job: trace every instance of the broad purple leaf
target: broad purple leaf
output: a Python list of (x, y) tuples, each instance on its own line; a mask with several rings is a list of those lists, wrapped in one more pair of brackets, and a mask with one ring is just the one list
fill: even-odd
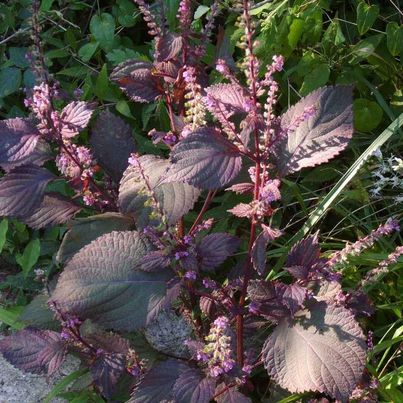
[(90, 366), (90, 372), (94, 382), (104, 397), (111, 399), (116, 387), (118, 380), (125, 371), (126, 359), (123, 354), (107, 353), (101, 353)]
[(25, 217), (21, 217), (21, 220), (30, 227), (34, 229), (43, 228), (59, 224), (65, 223), (81, 210), (81, 207), (73, 203), (68, 199), (56, 193), (50, 193), (45, 195), (40, 206), (29, 215)]
[[(18, 166), (32, 162), (33, 163), (38, 159), (39, 155), (35, 156), (41, 144), (37, 144), (44, 141), (40, 137), (40, 133), (32, 122), (26, 119), (17, 118), (0, 121), (0, 166), (7, 171)], [(47, 153), (43, 153), (45, 158)]]
[(238, 183), (240, 184), (235, 184), (225, 190), (230, 191), (232, 191), (238, 194), (242, 194), (253, 193), (254, 187), (255, 185), (252, 183)]
[(90, 321), (86, 320), (80, 329), (80, 333), (85, 339), (89, 343), (106, 353), (113, 353), (122, 355), (126, 355), (129, 351), (130, 347), (130, 342), (119, 335), (115, 333), (105, 331)]
[(250, 105), (251, 101), (245, 91), (240, 85), (233, 83), (229, 84), (216, 84), (206, 88), (206, 93), (205, 102), (210, 112), (217, 116), (218, 119), (222, 119), (223, 115), (227, 119), (234, 114), (241, 113), (247, 113), (250, 109)]
[(17, 217), (26, 216), (30, 214), (39, 207), (44, 196), (45, 189), (48, 183), (55, 179), (55, 176), (45, 169), (34, 165), (26, 165), (15, 168), (2, 178), (0, 182), (0, 216), (12, 216)]
[(128, 159), (135, 150), (135, 145), (132, 133), (132, 129), (121, 118), (106, 110), (99, 115), (92, 131), (90, 140), (91, 148), (97, 161), (114, 180), (118, 183), (128, 165)]
[(362, 376), (366, 361), (366, 344), (364, 335), (359, 325), (350, 311), (343, 307), (323, 302), (318, 302), (312, 305), (310, 311), (301, 311), (301, 315), (293, 320), (283, 320), (276, 328), (266, 341), (262, 351), (264, 364), (270, 377), (282, 387), (293, 393), (298, 393), (308, 391), (315, 391), (327, 394), (336, 399), (347, 402), (348, 398)]
[(127, 403), (153, 403), (165, 401), (169, 401), (173, 399), (173, 391), (172, 389), (180, 374), (189, 368), (184, 362), (174, 359), (170, 359), (156, 365), (151, 368), (134, 391), (131, 398)]
[(152, 272), (161, 270), (163, 268), (167, 267), (170, 263), (170, 259), (168, 255), (163, 251), (153, 251), (144, 256), (142, 260), (141, 266), (141, 270), (148, 272)]
[(294, 245), (291, 250), (288, 256), (285, 269), (290, 272), (291, 275), (298, 279), (306, 279), (311, 269), (320, 262), (320, 247), (318, 239), (318, 232), (303, 239)]
[(70, 138), (76, 136), (80, 132), (86, 128), (89, 122), (94, 111), (94, 105), (86, 102), (80, 101), (74, 101), (65, 106), (61, 113), (60, 118), (62, 126), (61, 133), (64, 138)]
[[(282, 176), (299, 170), (305, 167), (311, 167), (326, 162), (340, 153), (348, 145), (353, 133), (352, 88), (348, 86), (337, 86), (333, 87), (323, 87), (309, 94), (288, 110), (281, 118), (281, 125), (283, 130), (291, 129), (277, 144), (276, 157), (276, 164)], [(316, 111), (311, 117), (299, 124), (295, 125), (302, 117), (306, 108), (315, 107)]]
[(110, 78), (114, 82), (135, 102), (152, 102), (159, 96), (162, 94), (162, 88), (159, 87), (159, 80), (152, 72), (154, 68), (153, 64), (149, 62), (133, 60), (128, 60), (117, 66), (113, 71)]
[(241, 168), (242, 160), (238, 149), (219, 132), (212, 128), (204, 127), (197, 130), (176, 145), (171, 152), (171, 160), (172, 164), (166, 176), (165, 182), (186, 182), (197, 187), (204, 189), (218, 189), (224, 186), (233, 180), (238, 174)]
[(122, 231), (129, 230), (134, 228), (134, 222), (130, 217), (117, 213), (111, 213), (113, 212), (91, 216), (91, 217), (75, 219), (69, 226), (69, 229), (66, 233), (56, 256), (56, 260), (60, 263), (66, 263), (76, 253), (83, 247), (100, 236), (113, 231)]
[(266, 266), (266, 249), (269, 242), (282, 235), (282, 232), (262, 224), (262, 232), (258, 236), (255, 241), (252, 248), (252, 262), (255, 269), (258, 273), (263, 274), (265, 270)]
[(373, 315), (375, 311), (374, 307), (370, 300), (368, 296), (361, 291), (353, 291), (348, 294), (346, 302), (346, 307), (354, 313), (356, 317), (363, 317), (367, 316), (368, 317)]
[(28, 328), (17, 332), (0, 340), (0, 351), (6, 360), (16, 367), (24, 371), (34, 373), (46, 373), (50, 375), (56, 371), (64, 360), (66, 352), (65, 344), (61, 339), (59, 333), (47, 330), (28, 329)]
[(170, 32), (166, 32), (161, 38), (157, 38), (156, 42), (157, 62), (167, 61), (175, 58), (182, 49), (183, 46), (182, 41), (182, 37), (176, 34)]
[(216, 381), (211, 378), (206, 378), (204, 374), (199, 369), (189, 368), (189, 369), (181, 373), (173, 387), (173, 394), (176, 403), (208, 403), (214, 397)]
[(250, 398), (239, 392), (236, 386), (230, 385), (221, 384), (216, 387), (215, 393), (215, 401), (218, 403), (251, 403), (252, 401)]
[(197, 246), (197, 250), (198, 258), (201, 263), (201, 270), (210, 271), (217, 267), (236, 251), (240, 245), (240, 240), (236, 237), (226, 233), (214, 233), (203, 237), (201, 241)]
[(150, 244), (136, 232), (112, 232), (101, 236), (80, 250), (68, 263), (60, 277), (52, 298), (63, 310), (76, 314), (77, 316), (90, 319), (104, 327), (119, 330), (133, 330), (142, 327), (152, 319), (164, 305), (167, 288), (166, 282), (171, 279), (173, 274), (169, 269), (156, 273), (147, 273), (141, 270), (142, 258), (152, 250)]
[(201, 191), (190, 185), (183, 183), (159, 183), (169, 167), (169, 161), (157, 157), (153, 155), (144, 155), (139, 158), (139, 164), (148, 183), (148, 186), (144, 179), (139, 167), (129, 166), (126, 170), (120, 183), (119, 196), (119, 205), (120, 209), (123, 213), (132, 215), (140, 228), (149, 224), (152, 211), (152, 207), (146, 207), (145, 204), (151, 197), (147, 194), (149, 185), (152, 190), (167, 220), (169, 225), (173, 225), (192, 208)]

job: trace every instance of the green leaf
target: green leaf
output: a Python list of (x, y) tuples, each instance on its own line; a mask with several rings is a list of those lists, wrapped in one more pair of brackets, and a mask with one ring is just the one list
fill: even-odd
[(70, 77), (78, 78), (82, 78), (86, 76), (88, 72), (88, 68), (86, 66), (78, 65), (80, 66), (75, 66), (60, 70), (57, 74), (60, 75), (64, 75)]
[(399, 25), (395, 22), (388, 23), (386, 28), (387, 40), (387, 47), (392, 56), (397, 56), (403, 52), (403, 25)]
[(131, 27), (135, 25), (137, 20), (137, 11), (135, 6), (132, 1), (128, 0), (118, 0), (116, 7), (114, 7), (115, 12), (117, 15), (118, 21), (122, 26), (127, 27)]
[(105, 63), (97, 77), (95, 85), (94, 92), (97, 96), (99, 98), (102, 100), (104, 99), (108, 92), (109, 86), (110, 86), (110, 82), (108, 77), (107, 66)]
[(0, 71), (0, 98), (5, 97), (17, 91), (21, 85), (22, 75), (20, 69), (12, 67), (8, 68), (5, 68)]
[(375, 102), (362, 98), (354, 100), (353, 104), (354, 118), (354, 126), (356, 130), (364, 132), (369, 132), (376, 128), (381, 122), (383, 116), (383, 112), (379, 105)]
[(291, 49), (294, 49), (297, 45), (303, 33), (305, 24), (304, 20), (300, 19), (297, 18), (292, 21), (287, 38), (288, 40), (288, 44), (290, 45)]
[(26, 326), (24, 324), (18, 321), (19, 314), (22, 307), (17, 307), (17, 309), (8, 309), (0, 308), (0, 322), (3, 322), (9, 326), (13, 329), (18, 330), (22, 329)]
[(195, 20), (200, 18), (204, 15), (207, 14), (210, 9), (208, 6), (203, 5), (199, 5), (194, 14), (194, 18)]
[(99, 43), (97, 42), (91, 42), (84, 45), (79, 49), (78, 54), (78, 55), (82, 61), (83, 60), (84, 62), (88, 62), (92, 57), (96, 51), (99, 45)]
[(13, 64), (14, 66), (22, 68), (26, 68), (30, 65), (28, 61), (25, 57), (26, 54), (28, 49), (25, 47), (11, 47), (7, 50), (9, 50), (10, 60)]
[(128, 102), (124, 100), (120, 100), (122, 101), (118, 101), (115, 107), (118, 112), (124, 116), (131, 119), (135, 119), (132, 113), (131, 112), (130, 107)]
[(56, 330), (59, 326), (59, 324), (54, 318), (54, 314), (49, 308), (47, 302), (49, 297), (45, 294), (41, 294), (36, 296), (29, 304), (25, 306), (21, 314), (18, 319), (22, 322), (27, 326), (31, 326), (36, 328)]
[(366, 33), (372, 26), (379, 14), (379, 5), (368, 5), (362, 0), (357, 7), (357, 24), (358, 32), (362, 35)]
[(0, 255), (2, 251), (6, 241), (6, 237), (8, 229), (8, 221), (5, 217), (0, 223)]
[(166, 305), (167, 282), (172, 278), (173, 273), (167, 269), (153, 273), (148, 273), (141, 270), (141, 264), (144, 256), (153, 250), (148, 240), (134, 231), (115, 232), (115, 231), (98, 238), (80, 250), (69, 262), (60, 277), (52, 298), (64, 310), (92, 320), (105, 328), (129, 331), (143, 327)]
[(306, 75), (300, 90), (301, 95), (305, 96), (314, 90), (322, 86), (326, 85), (330, 75), (330, 67), (326, 64), (323, 63), (316, 66), (311, 72)]
[(350, 64), (356, 64), (365, 59), (366, 59), (374, 54), (376, 49), (382, 40), (383, 38), (383, 34), (377, 34), (379, 35), (374, 35), (359, 42), (351, 48), (351, 57)]
[(110, 51), (112, 49), (114, 41), (115, 21), (112, 15), (107, 13), (103, 13), (100, 15), (94, 15), (91, 20), (90, 25), (90, 30), (94, 37), (99, 43), (102, 48), (106, 51)]
[(40, 7), (40, 11), (49, 11), (51, 8), (54, 1), (55, 0), (42, 0), (41, 3)]
[(89, 371), (88, 368), (83, 368), (81, 369), (73, 372), (67, 376), (65, 377), (57, 383), (46, 397), (43, 402), (44, 403), (49, 403), (62, 392), (74, 381), (84, 375)]
[(39, 239), (32, 239), (25, 248), (22, 255), (17, 255), (16, 258), (17, 263), (20, 265), (24, 273), (24, 277), (26, 277), (30, 271), (38, 261), (40, 254), (40, 248), (41, 248)]
[(345, 38), (340, 26), (339, 21), (335, 20), (333, 20), (330, 24), (328, 28), (326, 30), (323, 36), (322, 44), (323, 44), (326, 49), (328, 47), (325, 45), (331, 45), (338, 46), (345, 42)]

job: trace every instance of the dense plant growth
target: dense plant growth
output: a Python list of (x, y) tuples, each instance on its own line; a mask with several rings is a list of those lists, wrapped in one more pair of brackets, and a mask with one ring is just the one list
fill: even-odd
[[(267, 19), (259, 29), (255, 15), (260, 15), (248, 0), (231, 2), (231, 13), (236, 15), (237, 47), (243, 52), (235, 64), (223, 33), (216, 34), (216, 22), (223, 10), (223, 2), (213, 1), (203, 26), (195, 25), (193, 3), (187, 0), (180, 1), (174, 30), (163, 2), (152, 8), (142, 0), (135, 0), (153, 40), (152, 61), (137, 56), (117, 64), (109, 77), (133, 103), (156, 104), (164, 124), (149, 131), (152, 143), (136, 144), (129, 124), (109, 109), (79, 98), (83, 95), (78, 91), (74, 100), (47, 72), (40, 39), (39, 4), (33, 2), (34, 51), (28, 56), (38, 84), (27, 92), (25, 102), (31, 116), (9, 118), (0, 122), (0, 165), (5, 173), (0, 182), (0, 216), (15, 218), (36, 230), (70, 222), (55, 259), (62, 270), (56, 281), (48, 283), (48, 295), (35, 297), (35, 308), (22, 316), (31, 325), (0, 340), (0, 351), (9, 362), (26, 371), (54, 374), (69, 352), (78, 355), (87, 368), (96, 390), (108, 401), (151, 402), (242, 402), (261, 401), (270, 382), (292, 393), (312, 392), (339, 401), (375, 398), (376, 380), (364, 369), (373, 337), (362, 329), (360, 322), (375, 311), (366, 292), (403, 253), (402, 246), (393, 250), (352, 287), (342, 288), (343, 264), (399, 230), (398, 219), (392, 218), (335, 253), (322, 253), (317, 232), (300, 239), (268, 263), (268, 253), (285, 232), (281, 225), (286, 202), (282, 185), (294, 182), (298, 172), (330, 162), (345, 150), (353, 136), (353, 86), (344, 84), (321, 86), (311, 92), (308, 81), (302, 91), (305, 96), (288, 109), (278, 106), (281, 90), (278, 78), (287, 60), (281, 55), (262, 56), (261, 40), (272, 27)], [(105, 50), (112, 50), (113, 40), (100, 31), (108, 26), (109, 14), (100, 14), (101, 28), (93, 24), (93, 35)], [(238, 223), (227, 228), (208, 215), (213, 206), (229, 199), (233, 202), (225, 209), (226, 219)], [(208, 65), (209, 40), (218, 43), (214, 66)], [(369, 16), (360, 23), (359, 32), (366, 33)], [(329, 28), (328, 36), (341, 34)], [(82, 134), (89, 130), (89, 142)], [(370, 8), (359, 11), (371, 15)]]

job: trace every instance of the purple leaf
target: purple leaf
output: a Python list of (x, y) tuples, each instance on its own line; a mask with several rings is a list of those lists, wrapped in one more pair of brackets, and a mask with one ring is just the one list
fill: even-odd
[(121, 354), (113, 354), (102, 353), (90, 366), (91, 375), (95, 383), (104, 397), (111, 399), (116, 387), (118, 380), (125, 371), (126, 361), (125, 356)]
[[(198, 189), (190, 185), (182, 183), (160, 183), (161, 179), (166, 172), (169, 166), (169, 161), (157, 157), (153, 155), (145, 155), (138, 158), (140, 166), (129, 166), (126, 170), (120, 183), (119, 196), (119, 207), (122, 212), (133, 216), (139, 228), (141, 228), (149, 224), (150, 219), (149, 217), (152, 212), (151, 207), (146, 207), (145, 203), (151, 199), (148, 194), (148, 186), (151, 188), (163, 211), (169, 225), (173, 225), (192, 208), (200, 193)], [(144, 176), (149, 184), (145, 182)]]
[(176, 403), (209, 403), (213, 397), (215, 392), (215, 380), (211, 378), (206, 378), (204, 374), (198, 369), (190, 368), (180, 374), (173, 387), (173, 395)]
[(166, 298), (167, 286), (167, 281), (171, 279), (173, 274), (170, 270), (165, 270), (158, 273), (147, 273), (141, 270), (141, 265), (143, 257), (152, 250), (150, 244), (136, 232), (124, 231), (126, 232), (112, 232), (99, 237), (76, 253), (68, 263), (60, 277), (56, 288), (52, 295), (52, 300), (56, 302), (61, 309), (81, 317), (90, 319), (104, 327), (130, 331), (142, 327), (154, 317), (162, 307)]
[(69, 225), (69, 229), (65, 235), (57, 254), (56, 259), (58, 263), (66, 263), (76, 253), (83, 247), (100, 236), (113, 231), (122, 231), (129, 230), (134, 228), (134, 222), (130, 217), (117, 213), (110, 212), (89, 217), (76, 219)]
[(154, 101), (159, 96), (162, 94), (162, 88), (159, 87), (159, 80), (152, 72), (154, 68), (153, 64), (149, 62), (132, 60), (128, 60), (117, 66), (113, 71), (111, 75), (111, 80), (117, 84), (133, 101), (146, 103)]
[(163, 252), (165, 251), (152, 251), (143, 257), (141, 265), (141, 270), (145, 271), (146, 272), (155, 272), (160, 270), (170, 265), (170, 258)]
[(255, 241), (252, 248), (252, 262), (255, 269), (258, 273), (263, 274), (265, 270), (266, 266), (266, 249), (269, 242), (282, 235), (282, 232), (278, 230), (262, 224), (262, 232), (258, 236)]
[(47, 330), (25, 329), (4, 338), (0, 342), (0, 351), (6, 360), (16, 367), (24, 371), (34, 373), (47, 373), (49, 376), (57, 370), (65, 358), (66, 350), (64, 343), (61, 339), (59, 333)]
[(157, 60), (158, 62), (167, 61), (175, 58), (179, 53), (182, 49), (183, 46), (182, 41), (182, 37), (176, 34), (170, 32), (166, 32), (162, 37), (157, 39), (156, 44)]
[(118, 184), (128, 164), (129, 155), (135, 151), (135, 145), (131, 127), (124, 122), (121, 118), (106, 110), (99, 115), (92, 131), (90, 140), (91, 148), (97, 161), (113, 179)]
[(235, 184), (225, 190), (228, 191), (232, 191), (238, 194), (254, 193), (253, 192), (254, 188), (254, 184), (252, 183), (238, 183), (240, 184)]
[(361, 291), (353, 291), (347, 295), (346, 307), (350, 309), (357, 317), (367, 316), (368, 317), (373, 315), (375, 311), (374, 307), (370, 300), (368, 296)]
[(217, 189), (223, 187), (234, 179), (238, 174), (241, 168), (242, 160), (238, 149), (218, 132), (212, 128), (205, 127), (198, 129), (173, 147), (171, 154), (171, 158), (172, 164), (166, 176), (165, 182), (186, 182), (197, 187), (204, 189)]
[(308, 391), (315, 391), (327, 394), (336, 399), (346, 402), (362, 376), (366, 361), (366, 344), (364, 335), (353, 314), (344, 307), (319, 302), (312, 305), (310, 311), (304, 311), (303, 315), (293, 320), (283, 320), (276, 328), (266, 341), (262, 351), (264, 364), (270, 377), (282, 387), (287, 389), (292, 393), (298, 393)]
[(205, 102), (210, 112), (217, 116), (218, 120), (224, 115), (227, 119), (234, 114), (241, 113), (247, 113), (250, 109), (250, 105), (251, 101), (245, 91), (240, 85), (233, 83), (229, 84), (217, 84), (206, 88), (206, 93)]
[(216, 309), (215, 303), (213, 299), (203, 296), (201, 296), (199, 302), (199, 306), (202, 313), (209, 317), (213, 315)]
[(184, 363), (175, 359), (170, 359), (154, 366), (149, 370), (134, 391), (131, 398), (127, 403), (154, 403), (164, 401), (170, 401), (173, 397), (173, 391), (172, 389), (180, 374), (190, 368)]
[(293, 246), (288, 256), (285, 269), (291, 273), (295, 278), (300, 279), (306, 279), (311, 269), (320, 262), (320, 246), (318, 240), (318, 233), (305, 238), (300, 241)]
[(48, 183), (56, 178), (46, 169), (33, 165), (25, 165), (12, 170), (0, 180), (0, 216), (12, 216), (16, 217), (27, 216), (40, 206), (44, 195), (45, 189)]
[[(299, 170), (305, 167), (311, 167), (326, 162), (340, 153), (348, 145), (353, 133), (352, 88), (348, 86), (337, 86), (333, 87), (322, 87), (303, 98), (283, 115), (281, 119), (281, 125), (284, 131), (290, 128), (287, 134), (277, 143), (276, 158), (277, 166), (282, 176)], [(301, 119), (306, 109), (314, 106), (316, 110), (312, 116), (294, 127), (296, 122)]]
[(94, 111), (94, 105), (86, 102), (80, 101), (74, 101), (65, 106), (63, 110), (62, 110), (60, 118), (62, 123), (61, 133), (64, 138), (70, 138), (76, 136), (80, 132), (86, 128), (89, 122)]
[(236, 237), (226, 233), (214, 233), (203, 237), (201, 241), (197, 246), (197, 251), (201, 264), (201, 269), (207, 271), (211, 271), (222, 263), (237, 250), (240, 244), (240, 240)]
[(255, 209), (252, 204), (240, 203), (231, 209), (227, 210), (227, 211), (236, 216), (242, 218), (250, 218), (254, 215), (255, 211)]
[(18, 118), (0, 121), (0, 165), (3, 169), (7, 170), (25, 163), (27, 158), (34, 152), (38, 142), (40, 139), (40, 134), (36, 127), (29, 120)]
[(306, 295), (306, 289), (296, 284), (289, 285), (276, 281), (267, 282), (262, 280), (253, 280), (249, 283), (248, 290), (248, 296), (254, 306), (258, 310), (261, 315), (270, 320), (277, 321), (282, 318), (293, 316), (303, 305)]
[(215, 391), (215, 399), (217, 403), (250, 403), (253, 401), (238, 391), (237, 387), (232, 385), (226, 385), (223, 383), (218, 385)]
[(68, 199), (56, 193), (50, 193), (45, 195), (39, 207), (29, 215), (25, 217), (21, 217), (21, 219), (25, 224), (34, 229), (43, 228), (59, 224), (65, 223), (81, 210), (81, 207), (73, 203)]

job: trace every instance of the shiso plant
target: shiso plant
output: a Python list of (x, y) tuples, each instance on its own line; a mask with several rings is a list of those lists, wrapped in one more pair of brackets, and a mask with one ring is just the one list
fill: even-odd
[[(154, 143), (162, 143), (165, 156), (154, 154), (138, 155), (129, 124), (108, 110), (99, 112), (95, 104), (69, 99), (45, 71), (34, 11), (35, 51), (32, 57), (40, 81), (27, 96), (25, 103), (32, 116), (5, 120), (0, 123), (0, 167), (6, 172), (0, 182), (0, 216), (17, 218), (35, 229), (71, 222), (55, 259), (63, 269), (55, 284), (49, 282), (47, 303), (57, 322), (51, 329), (28, 327), (0, 340), (0, 350), (6, 359), (21, 370), (54, 374), (68, 353), (77, 354), (88, 368), (94, 388), (108, 401), (119, 401), (118, 395), (130, 395), (129, 402), (259, 402), (265, 394), (260, 391), (272, 382), (293, 393), (309, 392), (343, 402), (353, 399), (371, 399), (377, 383), (365, 371), (367, 349), (372, 343), (359, 324), (359, 318), (373, 313), (364, 289), (403, 253), (399, 246), (352, 291), (341, 288), (342, 274), (338, 269), (349, 257), (373, 246), (376, 241), (399, 230), (398, 222), (393, 218), (363, 238), (328, 257), (321, 253), (318, 233), (306, 237), (291, 248), (279, 273), (270, 272), (266, 251), (284, 232), (272, 224), (281, 204), (281, 180), (305, 168), (326, 163), (345, 149), (353, 135), (352, 88), (348, 86), (323, 87), (311, 93), (284, 112), (276, 106), (280, 91), (275, 75), (283, 69), (284, 59), (280, 54), (267, 66), (262, 66), (255, 54), (255, 22), (250, 15), (250, 0), (232, 2), (231, 7), (239, 16), (236, 24), (243, 31), (238, 44), (245, 54), (238, 66), (224, 54), (217, 59), (213, 76), (219, 82), (211, 85), (203, 59), (223, 2), (214, 1), (204, 27), (196, 31), (192, 25), (193, 12), (190, 0), (181, 0), (178, 11), (179, 32), (169, 32), (162, 1), (154, 13), (143, 0), (136, 0), (153, 39), (154, 61), (129, 60), (116, 67), (110, 77), (134, 103), (163, 102), (169, 115), (170, 131), (154, 129), (149, 133)], [(249, 222), (249, 230), (233, 234), (217, 230), (215, 221), (204, 217), (222, 191), (242, 196), (242, 201), (228, 211), (235, 219)], [(149, 360), (136, 350), (133, 338), (141, 332), (149, 346), (159, 352), (158, 359)], [(90, 147), (81, 143), (79, 133), (90, 126)], [(56, 191), (61, 180), (68, 183), (71, 197)], [(187, 226), (183, 217), (196, 207), (193, 223)], [(87, 217), (70, 221), (79, 213)]]

